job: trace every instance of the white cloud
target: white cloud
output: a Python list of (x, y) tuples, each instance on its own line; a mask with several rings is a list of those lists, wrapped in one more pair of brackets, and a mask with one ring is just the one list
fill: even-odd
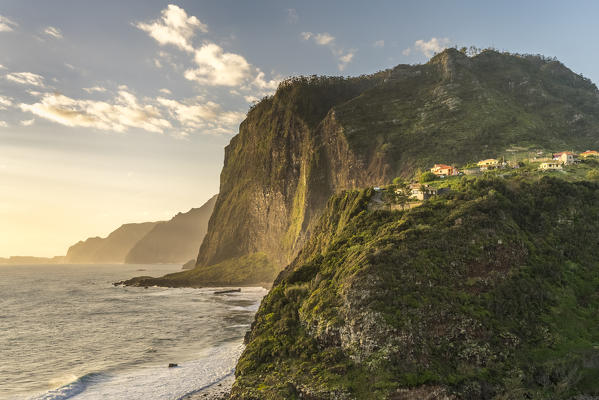
[(375, 47), (377, 47), (381, 48), (385, 46), (385, 41), (383, 40), (378, 40), (373, 43), (374, 48)]
[(163, 45), (171, 44), (183, 50), (190, 52), (194, 51), (191, 41), (196, 29), (198, 29), (203, 32), (208, 32), (207, 26), (194, 16), (189, 17), (185, 10), (175, 5), (170, 4), (166, 9), (162, 10), (162, 14), (161, 18), (147, 23), (140, 22), (135, 24), (137, 28), (146, 32), (160, 44)]
[(14, 28), (18, 26), (18, 24), (10, 19), (4, 16), (0, 15), (0, 32), (9, 32), (14, 30)]
[(57, 93), (45, 93), (39, 102), (32, 104), (19, 104), (21, 110), (66, 126), (74, 127), (78, 126), (123, 132), (131, 128), (137, 128), (152, 132), (162, 133), (166, 129), (171, 128), (171, 123), (163, 118), (158, 108), (149, 104), (141, 105), (133, 94), (124, 90), (120, 90), (117, 97), (110, 102), (74, 99)]
[(338, 59), (338, 70), (343, 71), (346, 67), (353, 59), (355, 55), (356, 51), (355, 49), (347, 50), (338, 47), (335, 42), (335, 37), (326, 32), (322, 33), (302, 32), (300, 35), (305, 41), (312, 40), (318, 45), (328, 47), (331, 51), (334, 56)]
[[(0, 127), (4, 127), (2, 128), (8, 127), (8, 125), (6, 121), (0, 120)], [(0, 166), (0, 168), (4, 167), (5, 169), (5, 166)]]
[(299, 18), (296, 9), (292, 8), (288, 9), (287, 10), (287, 22), (291, 24), (294, 24), (298, 22)]
[(44, 31), (45, 34), (53, 38), (58, 39), (62, 39), (63, 37), (62, 32), (58, 28), (50, 26), (48, 26)]
[(441, 52), (449, 46), (450, 42), (450, 38), (440, 38), (432, 37), (429, 41), (419, 40), (415, 41), (413, 48), (408, 48), (403, 51), (402, 50), (402, 54), (408, 56), (414, 51), (422, 52), (426, 57), (430, 57), (437, 53)]
[(94, 87), (84, 88), (82, 89), (88, 93), (92, 93), (97, 92), (102, 93), (107, 91), (107, 89), (103, 87), (99, 86), (92, 86)]
[(20, 84), (27, 85), (43, 87), (44, 85), (43, 80), (44, 78), (40, 75), (34, 73), (28, 72), (19, 72), (17, 73), (11, 73), (6, 75), (6, 79)]
[(175, 100), (158, 97), (157, 102), (168, 109), (172, 117), (178, 121), (182, 126), (188, 130), (193, 130), (200, 129), (204, 132), (211, 133), (236, 133), (239, 123), (244, 119), (245, 114), (241, 112), (227, 111), (222, 110), (221, 106), (211, 101), (199, 104), (188, 103), (183, 103)]
[(335, 37), (326, 32), (324, 33), (317, 33), (315, 34), (311, 32), (302, 32), (301, 35), (304, 40), (308, 40), (312, 39), (316, 43), (323, 46), (330, 45), (335, 41)]
[(243, 56), (233, 53), (226, 53), (219, 45), (212, 43), (207, 43), (196, 50), (194, 60), (198, 68), (186, 70), (184, 75), (186, 79), (195, 81), (201, 84), (220, 86), (237, 86), (241, 84), (250, 77), (251, 70), (250, 65)]
[(167, 9), (163, 10), (161, 19), (154, 21), (150, 24), (138, 23), (137, 27), (146, 31), (161, 44), (173, 44), (193, 55), (193, 66), (185, 69), (174, 61), (173, 56), (161, 51), (153, 61), (157, 68), (163, 68), (170, 65), (177, 72), (182, 71), (185, 78), (203, 86), (221, 86), (238, 89), (237, 95), (244, 96), (262, 96), (270, 94), (276, 89), (280, 80), (278, 76), (268, 80), (260, 69), (250, 64), (244, 56), (232, 52), (228, 52), (220, 45), (205, 39), (199, 47), (194, 47), (190, 41), (196, 29), (207, 32), (208, 28), (195, 17), (189, 17), (185, 10), (171, 4)]
[(8, 97), (0, 95), (0, 110), (4, 110), (8, 107), (12, 106), (13, 104), (12, 99)]
[(350, 50), (346, 52), (341, 52), (338, 54), (338, 58), (339, 62), (338, 67), (340, 71), (343, 71), (347, 65), (348, 64), (352, 61), (355, 54), (355, 50)]
[(169, 89), (165, 88), (163, 88), (159, 90), (159, 92), (167, 95), (173, 94), (172, 93)]
[(30, 126), (34, 124), (35, 120), (36, 119), (30, 119), (28, 120), (24, 120), (20, 121), (20, 124), (23, 126)]
[(0, 70), (7, 69), (5, 66), (0, 64)]

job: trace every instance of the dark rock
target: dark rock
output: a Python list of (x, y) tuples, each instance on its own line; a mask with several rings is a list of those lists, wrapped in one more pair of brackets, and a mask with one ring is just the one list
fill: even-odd
[(238, 289), (234, 289), (219, 291), (215, 291), (214, 294), (221, 294), (234, 293), (241, 292), (241, 290), (239, 287)]

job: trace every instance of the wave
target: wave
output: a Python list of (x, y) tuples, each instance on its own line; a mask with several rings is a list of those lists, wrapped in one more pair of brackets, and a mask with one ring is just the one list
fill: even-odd
[(30, 400), (57, 400), (70, 399), (84, 392), (88, 386), (107, 378), (104, 374), (97, 372), (92, 372), (79, 377), (72, 375), (74, 379), (70, 382), (47, 392), (30, 398)]
[(135, 369), (116, 371), (110, 374), (106, 373), (91, 373), (83, 376), (61, 387), (32, 398), (30, 400), (61, 400), (65, 399), (84, 400), (116, 399), (125, 398), (129, 400), (145, 400), (149, 399), (174, 400), (182, 399), (187, 395), (199, 392), (218, 383), (234, 373), (234, 367), (244, 347), (238, 340), (207, 349), (195, 360), (180, 363), (177, 368), (168, 368), (168, 363), (158, 366), (148, 366), (138, 365)]

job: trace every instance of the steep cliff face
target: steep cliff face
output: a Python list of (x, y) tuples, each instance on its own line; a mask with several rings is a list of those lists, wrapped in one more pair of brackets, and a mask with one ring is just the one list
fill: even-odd
[(519, 56), (487, 51), (470, 58), (450, 48), (424, 65), (404, 65), (373, 75), (354, 78), (302, 78), (284, 82), (273, 97), (264, 100), (253, 108), (226, 149), (219, 197), (198, 257), (200, 267), (256, 253), (264, 253), (278, 269), (291, 261), (301, 248), (330, 195), (341, 190), (384, 183), (399, 175), (409, 175), (417, 169), (430, 167), (434, 163), (461, 163), (500, 155), (511, 146), (559, 149), (572, 147), (591, 148), (599, 144), (599, 93), (593, 84), (556, 61), (530, 56)]
[(69, 248), (64, 262), (71, 263), (123, 263), (127, 254), (134, 245), (157, 225), (157, 222), (146, 222), (148, 223), (125, 224), (120, 227), (111, 233), (105, 238), (96, 237), (81, 241)]
[[(305, 233), (314, 213), (319, 211), (331, 192), (339, 185), (352, 186), (359, 178), (351, 173), (360, 163), (354, 159), (335, 119), (332, 107), (353, 97), (381, 81), (383, 74), (362, 78), (346, 79), (322, 78), (299, 79), (281, 87), (274, 97), (263, 101), (254, 108), (240, 127), (240, 134), (234, 138), (225, 150), (225, 163), (221, 176), (221, 192), (209, 225), (208, 234), (202, 245), (198, 259), (198, 265), (211, 265), (226, 259), (259, 252), (266, 253), (274, 264), (280, 266), (290, 261), (303, 242)], [(345, 165), (349, 171), (338, 173)]]
[(281, 273), (261, 305), (246, 339), (247, 346), (237, 365), (232, 399), (580, 399), (599, 395), (599, 220), (599, 184), (590, 182), (568, 182), (556, 178), (526, 179), (516, 173), (516, 177), (461, 179), (452, 192), (407, 211), (370, 211), (368, 205), (374, 190), (344, 192), (331, 199), (311, 237), (296, 259)]
[(214, 196), (200, 207), (192, 209), (185, 213), (180, 213), (168, 221), (158, 223), (131, 248), (125, 258), (125, 263), (141, 264), (156, 263), (184, 263), (195, 257), (207, 231), (208, 223), (218, 196)]

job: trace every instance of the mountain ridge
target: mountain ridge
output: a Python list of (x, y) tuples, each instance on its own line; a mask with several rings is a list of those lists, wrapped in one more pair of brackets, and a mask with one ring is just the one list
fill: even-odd
[(599, 145), (599, 92), (594, 84), (557, 61), (538, 56), (516, 55), (487, 50), (471, 57), (449, 48), (422, 65), (403, 65), (373, 74), (352, 78), (328, 77), (300, 77), (283, 81), (275, 94), (252, 107), (237, 134), (226, 147), (219, 196), (197, 259), (198, 269), (240, 258), (250, 257), (254, 254), (265, 254), (276, 269), (280, 270), (294, 259), (306, 241), (329, 197), (342, 190), (386, 184), (397, 176), (407, 177), (436, 163), (465, 163), (504, 154), (507, 149), (515, 145), (533, 149), (592, 148)]

